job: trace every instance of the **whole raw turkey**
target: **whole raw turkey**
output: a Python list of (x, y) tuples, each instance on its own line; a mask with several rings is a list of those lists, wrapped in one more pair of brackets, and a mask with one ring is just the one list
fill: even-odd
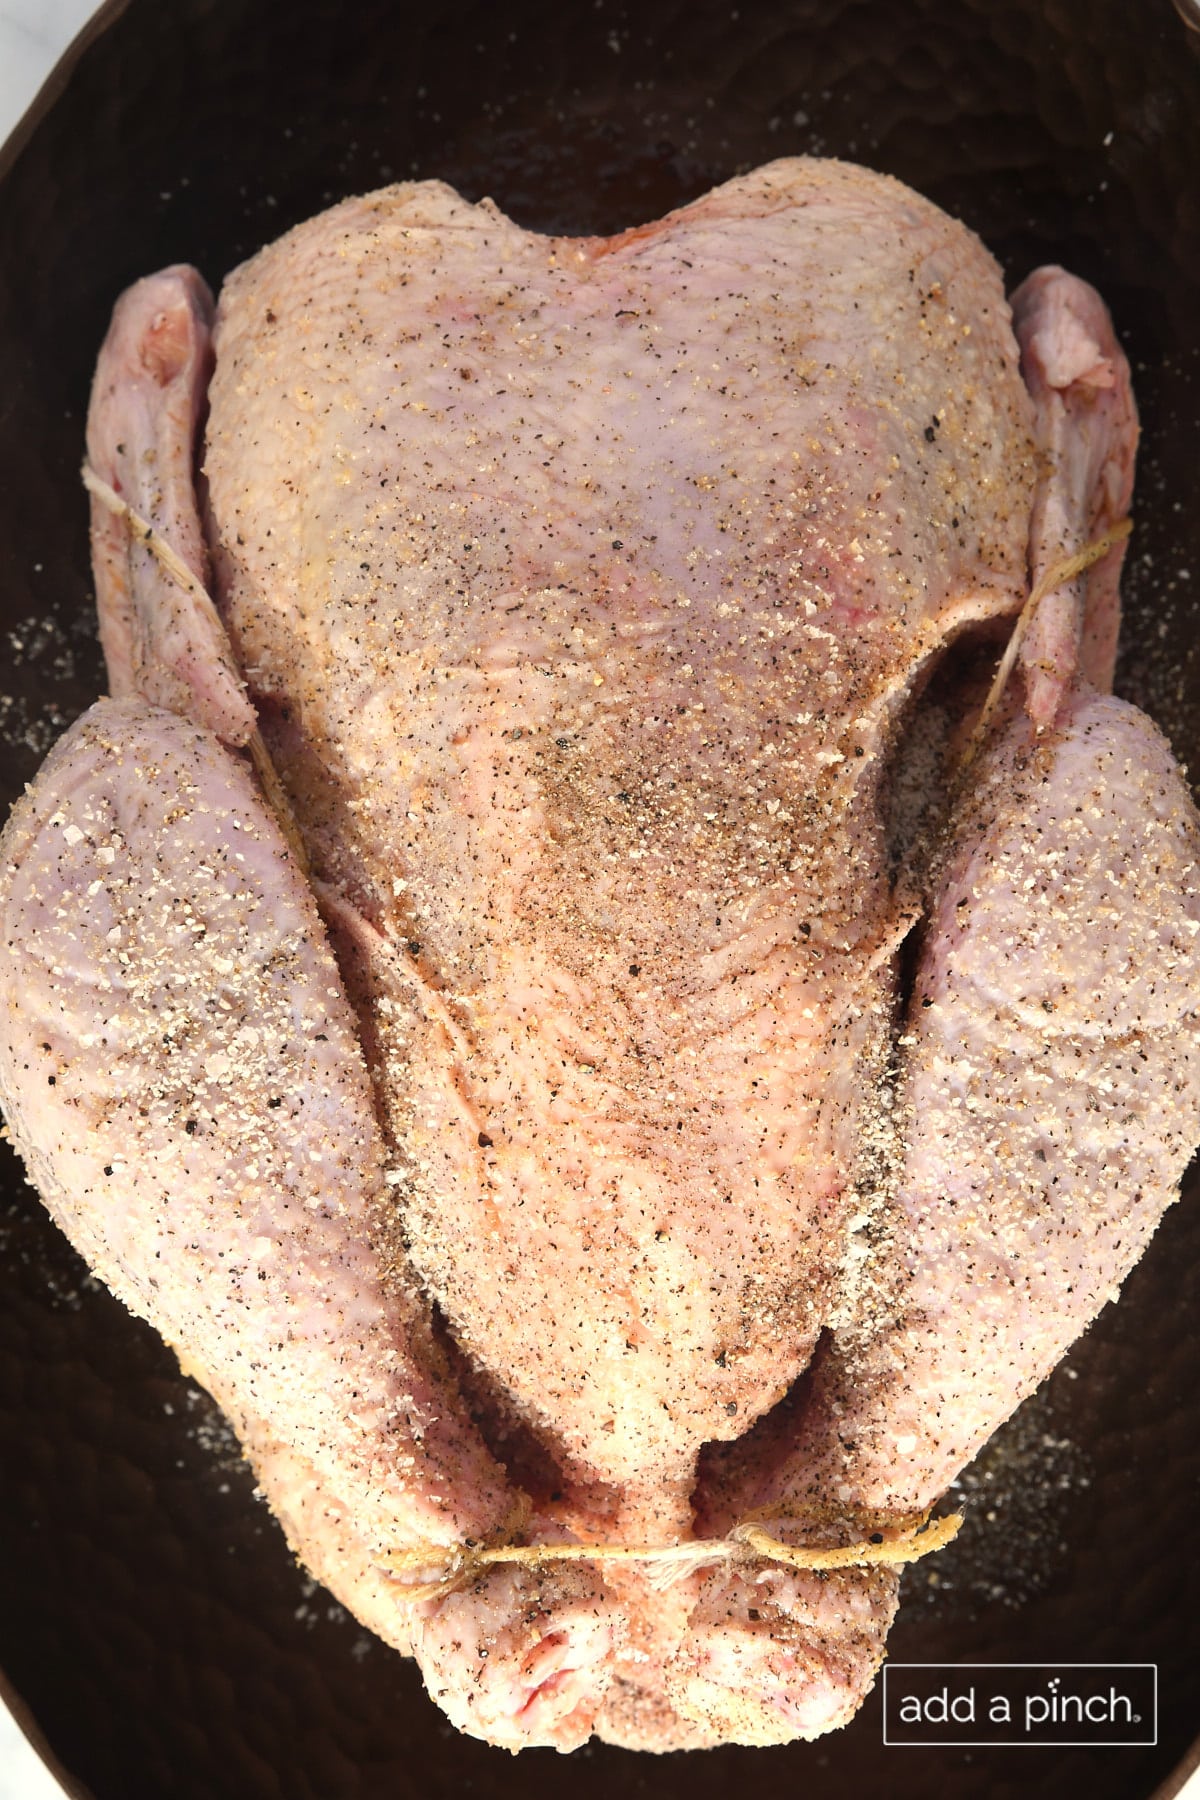
[[(358, 1617), (421, 1662), (430, 1691), (458, 1726), (506, 1747), (607, 1740), (656, 1750), (812, 1736), (850, 1718), (876, 1674), (897, 1594), (894, 1568), (801, 1569), (770, 1553), (682, 1561), (668, 1581), (653, 1559), (483, 1562), (502, 1546), (716, 1544), (757, 1518), (784, 1547), (899, 1542), (1122, 1282), (1147, 1242), (1200, 1136), (1200, 822), (1164, 739), (1110, 691), (1136, 431), (1127, 366), (1098, 296), (1061, 269), (1041, 269), (1012, 298), (974, 235), (895, 181), (838, 163), (793, 159), (736, 179), (664, 220), (606, 239), (545, 238), (430, 181), (350, 200), (291, 232), (228, 278), (217, 312), (194, 270), (169, 268), (122, 297), (98, 367), (87, 436), (97, 591), (111, 690), (56, 747), (3, 837), (0, 1091), (13, 1134), (51, 1211), (108, 1284), (167, 1337), (226, 1409), (293, 1546)], [(1021, 616), (1017, 668), (982, 712), (991, 670)]]

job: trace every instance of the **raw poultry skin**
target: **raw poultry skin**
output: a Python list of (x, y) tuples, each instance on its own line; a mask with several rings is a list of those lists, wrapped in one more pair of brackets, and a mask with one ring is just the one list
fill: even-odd
[[(761, 1508), (780, 1537), (829, 1544), (911, 1524), (1117, 1289), (1170, 1201), (1198, 1136), (1200, 823), (1163, 739), (1111, 686), (1119, 551), (1041, 604), (986, 752), (940, 816), (980, 695), (935, 673), (950, 645), (1007, 635), (1033, 580), (1125, 514), (1137, 431), (1125, 363), (1097, 296), (1058, 269), (1036, 273), (1007, 306), (996, 268), (972, 234), (894, 181), (834, 163), (794, 160), (741, 177), (664, 221), (607, 240), (546, 239), (428, 182), (349, 201), (292, 232), (229, 278), (216, 317), (194, 271), (166, 270), (123, 298), (99, 364), (88, 431), (93, 469), (173, 546), (191, 575), (170, 574), (124, 518), (94, 503), (97, 590), (112, 691), (61, 742), (7, 827), (0, 881), (5, 946), (0, 1087), (12, 1131), (53, 1214), (117, 1293), (160, 1328), (227, 1408), (294, 1547), (374, 1630), (419, 1657), (431, 1692), (459, 1727), (511, 1748), (603, 1738), (651, 1750), (808, 1737), (850, 1718), (874, 1677), (896, 1600), (895, 1574), (864, 1568), (821, 1574), (754, 1562), (690, 1574), (660, 1593), (637, 1564), (497, 1567), (444, 1597), (406, 1593), (456, 1543), (590, 1541), (660, 1544), (720, 1534)], [(923, 831), (933, 843), (911, 1001), (898, 982)], [(286, 789), (304, 851), (279, 826), (250, 772), (258, 729)], [(428, 1544), (431, 1567), (398, 1572), (394, 1553)], [(209, 402), (199, 491), (192, 451)]]

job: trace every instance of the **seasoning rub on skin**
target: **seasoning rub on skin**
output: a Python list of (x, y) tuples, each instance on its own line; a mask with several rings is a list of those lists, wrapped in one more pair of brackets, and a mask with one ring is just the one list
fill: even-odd
[[(350, 200), (289, 233), (228, 278), (216, 314), (196, 272), (174, 268), (129, 290), (101, 355), (89, 424), (98, 595), (114, 690), (58, 747), (7, 829), (0, 899), (6, 934), (0, 1086), (13, 1130), (55, 1215), (113, 1288), (175, 1341), (228, 1410), (298, 1553), (376, 1631), (420, 1658), (430, 1690), (458, 1726), (507, 1747), (606, 1740), (656, 1750), (812, 1736), (852, 1717), (877, 1670), (897, 1595), (894, 1572), (753, 1565), (693, 1571), (660, 1592), (636, 1562), (504, 1566), (421, 1600), (405, 1552), (481, 1542), (669, 1544), (722, 1533), (760, 1509), (784, 1539), (831, 1543), (909, 1527), (1120, 1284), (1169, 1201), (1197, 1136), (1200, 824), (1165, 744), (1142, 715), (1110, 696), (1120, 548), (1038, 608), (984, 754), (955, 782), (992, 666), (1034, 580), (1124, 520), (1137, 433), (1126, 364), (1096, 294), (1058, 268), (1035, 274), (1008, 305), (997, 268), (969, 231), (893, 180), (842, 164), (796, 159), (738, 178), (664, 220), (605, 240), (541, 237), (431, 181)], [(119, 497), (213, 592), (226, 642), (102, 491)], [(257, 728), (304, 843), (305, 875), (248, 770)], [(206, 404), (200, 485), (191, 457)]]

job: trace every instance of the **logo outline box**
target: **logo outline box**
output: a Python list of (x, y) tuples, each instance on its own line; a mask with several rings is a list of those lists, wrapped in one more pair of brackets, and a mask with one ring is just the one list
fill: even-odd
[[(929, 1662), (896, 1662), (886, 1659), (882, 1667), (883, 1746), (891, 1748), (974, 1748), (997, 1749), (1020, 1748), (1058, 1749), (1069, 1748), (1146, 1748), (1158, 1745), (1158, 1666), (1156, 1662), (1113, 1663), (1090, 1661), (1060, 1662), (983, 1662), (961, 1663)], [(960, 1739), (888, 1739), (888, 1674), (890, 1669), (930, 1669), (950, 1672), (980, 1669), (1039, 1669), (1053, 1671), (1075, 1669), (1152, 1670), (1152, 1712), (1153, 1736), (1146, 1739), (1120, 1740), (1041, 1740), (1026, 1738), (970, 1740)]]

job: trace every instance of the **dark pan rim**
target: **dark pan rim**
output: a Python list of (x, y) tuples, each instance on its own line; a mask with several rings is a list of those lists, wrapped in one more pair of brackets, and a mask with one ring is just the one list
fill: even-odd
[(127, 9), (131, 0), (105, 0), (71, 41), (0, 148), (0, 183), (5, 181), (38, 126), (62, 96), (80, 59), (90, 47)]
[[(48, 1772), (59, 1784), (67, 1800), (93, 1800), (93, 1795), (58, 1759), (32, 1712), (6, 1674), (0, 1669), (0, 1703), (5, 1706), (29, 1747), (40, 1760)], [(117, 0), (118, 8), (126, 4), (126, 0)], [(1164, 1795), (1162, 1800), (1170, 1800), (1170, 1795)], [(1151, 1800), (1160, 1800), (1156, 1794)]]

